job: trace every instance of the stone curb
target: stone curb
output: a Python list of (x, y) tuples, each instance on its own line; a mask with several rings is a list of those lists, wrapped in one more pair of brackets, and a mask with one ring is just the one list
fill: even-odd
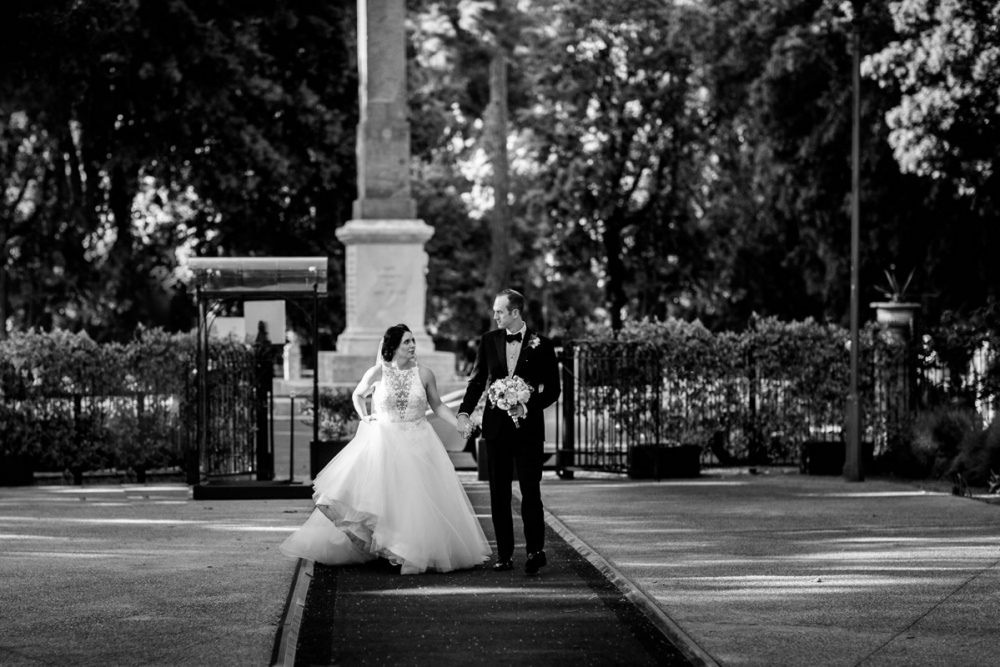
[(307, 593), (313, 577), (314, 562), (299, 558), (285, 605), (275, 642), (275, 647), (269, 664), (273, 667), (294, 667), (300, 630)]
[(544, 509), (546, 521), (560, 536), (566, 542), (585, 558), (652, 622), (655, 627), (687, 658), (695, 665), (706, 667), (720, 667), (718, 663), (691, 638), (641, 589), (630, 581), (609, 562), (597, 553), (571, 531), (556, 516)]
[[(674, 622), (643, 590), (634, 584), (610, 563), (570, 530), (564, 523), (548, 510), (544, 508), (545, 520), (556, 533), (590, 563), (651, 621), (656, 628), (694, 664), (704, 667), (720, 667), (718, 663)], [(520, 503), (521, 497), (518, 489), (513, 489), (513, 494)]]

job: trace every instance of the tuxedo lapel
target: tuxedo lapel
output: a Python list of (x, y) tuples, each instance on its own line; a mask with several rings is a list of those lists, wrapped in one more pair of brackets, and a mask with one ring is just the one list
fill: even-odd
[(500, 366), (503, 371), (503, 375), (500, 377), (507, 377), (509, 374), (509, 370), (507, 366), (506, 343), (505, 330), (499, 328), (495, 340), (495, 344), (496, 352), (500, 361)]
[(521, 347), (515, 367), (514, 374), (524, 378), (522, 366), (529, 349), (528, 342), (531, 336), (531, 332), (529, 328), (525, 327), (522, 340)]

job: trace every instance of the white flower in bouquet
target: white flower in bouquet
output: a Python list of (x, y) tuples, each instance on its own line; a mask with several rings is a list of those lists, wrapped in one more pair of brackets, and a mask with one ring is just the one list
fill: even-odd
[[(529, 399), (532, 389), (523, 379), (517, 376), (506, 378), (498, 379), (489, 387), (488, 398), (497, 408), (507, 411), (519, 405), (525, 405)], [(511, 414), (515, 426), (519, 428), (519, 418)]]

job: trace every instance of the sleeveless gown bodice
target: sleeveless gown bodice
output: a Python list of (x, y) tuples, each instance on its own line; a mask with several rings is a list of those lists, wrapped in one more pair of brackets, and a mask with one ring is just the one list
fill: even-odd
[(389, 364), (383, 364), (381, 381), (377, 384), (372, 397), (373, 413), (378, 420), (397, 424), (410, 423), (415, 426), (424, 421), (427, 408), (426, 393), (420, 380), (418, 367), (399, 371)]

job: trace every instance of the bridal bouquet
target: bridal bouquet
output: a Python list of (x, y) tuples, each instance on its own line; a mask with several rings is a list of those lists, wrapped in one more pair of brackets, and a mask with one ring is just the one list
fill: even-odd
[[(517, 376), (512, 376), (507, 378), (498, 379), (489, 387), (488, 396), (491, 403), (498, 408), (506, 411), (518, 405), (525, 405), (529, 399), (532, 389), (523, 379)], [(511, 415), (516, 427), (519, 428), (519, 418)]]

